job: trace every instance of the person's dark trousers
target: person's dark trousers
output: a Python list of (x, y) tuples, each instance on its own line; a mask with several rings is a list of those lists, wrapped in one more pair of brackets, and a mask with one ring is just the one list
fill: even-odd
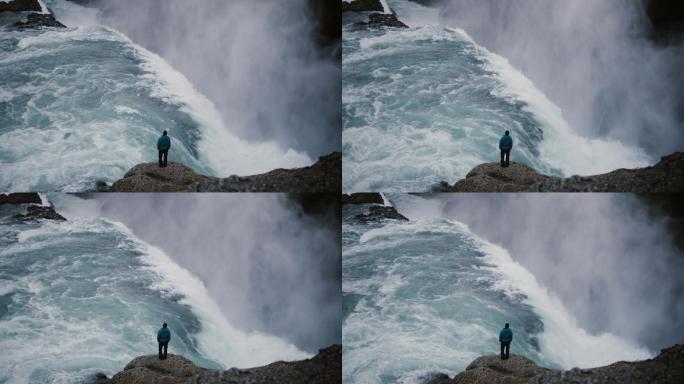
[(510, 156), (510, 149), (508, 150), (501, 150), (501, 165), (502, 167), (506, 167), (509, 166)]
[[(168, 342), (159, 342), (159, 359), (166, 359), (167, 357)], [(162, 351), (163, 349), (163, 353), (162, 355)]]
[(510, 342), (501, 342), (501, 359), (508, 359), (509, 357), (510, 346)]
[(159, 150), (159, 166), (162, 167), (166, 167), (167, 164), (168, 150)]

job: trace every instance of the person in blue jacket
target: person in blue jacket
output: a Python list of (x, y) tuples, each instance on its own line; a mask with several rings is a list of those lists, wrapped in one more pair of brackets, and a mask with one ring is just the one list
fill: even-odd
[(513, 141), (510, 135), (510, 131), (505, 131), (504, 136), (500, 138), (499, 146), (501, 153), (501, 167), (508, 167), (510, 158), (510, 152), (513, 146)]
[(157, 145), (159, 153), (159, 167), (166, 167), (167, 164), (168, 152), (171, 146), (171, 141), (167, 131), (165, 130), (162, 135), (158, 140)]
[(510, 344), (513, 338), (513, 333), (509, 327), (509, 323), (506, 323), (504, 328), (500, 331), (499, 340), (501, 344), (501, 359), (503, 360), (509, 358)]
[[(168, 344), (171, 339), (171, 333), (167, 326), (167, 323), (163, 323), (162, 327), (157, 334), (157, 338), (159, 346), (159, 359), (167, 359), (167, 354)], [(161, 353), (163, 349), (163, 354)]]

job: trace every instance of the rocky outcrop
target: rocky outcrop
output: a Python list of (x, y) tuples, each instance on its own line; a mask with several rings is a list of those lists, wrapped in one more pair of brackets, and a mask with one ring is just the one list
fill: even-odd
[(15, 205), (20, 204), (42, 204), (42, 199), (38, 193), (12, 193), (8, 194), (0, 194), (0, 205), (5, 204), (11, 204)]
[(5, 12), (38, 12), (42, 11), (42, 7), (37, 0), (12, 0), (8, 1), (0, 1), (0, 13)]
[(278, 169), (262, 174), (250, 176), (231, 176), (227, 178), (211, 177), (195, 173), (191, 168), (179, 163), (169, 162), (167, 167), (161, 168), (155, 163), (139, 164), (127, 172), (122, 179), (115, 182), (109, 190), (113, 192), (176, 192), (181, 191), (204, 192), (280, 192), (303, 193), (339, 193), (341, 186), (341, 153), (335, 152), (329, 155), (321, 157), (313, 166), (295, 169)]
[(379, 29), (380, 28), (408, 28), (408, 26), (399, 20), (395, 14), (388, 14), (374, 13), (369, 15), (368, 21), (355, 23), (354, 26), (356, 28)]
[(499, 356), (493, 355), (480, 357), (475, 360), (462, 372), (450, 379), (445, 374), (435, 375), (430, 384), (556, 384), (564, 383), (583, 384), (601, 383), (606, 384), (620, 384), (624, 383), (639, 384), (665, 384), (684, 383), (684, 345), (677, 345), (662, 350), (657, 357), (648, 360), (632, 362), (618, 362), (607, 366), (588, 369), (575, 368), (567, 371), (555, 370), (540, 367), (530, 360), (523, 356), (513, 355), (507, 360), (501, 360)]
[(383, 204), (384, 201), (380, 193), (354, 193), (350, 195), (348, 194), (342, 194), (342, 205), (349, 204)]
[(123, 370), (112, 377), (111, 384), (177, 384), (192, 383), (215, 384), (242, 384), (279, 383), (284, 384), (307, 383), (321, 384), (328, 383), (341, 383), (342, 354), (340, 345), (333, 345), (319, 351), (317, 355), (310, 359), (291, 362), (285, 362), (281, 361), (260, 367), (245, 369), (232, 368), (226, 371), (213, 370), (199, 367), (186, 358), (176, 355), (170, 355), (164, 360), (159, 360), (156, 355), (140, 356), (131, 361)]
[(52, 14), (44, 14), (32, 13), (27, 16), (26, 20), (20, 21), (13, 24), (15, 28), (22, 30), (27, 29), (35, 29), (44, 27), (61, 28), (66, 28), (66, 26), (55, 19)]
[(445, 182), (433, 189), (442, 192), (600, 192), (664, 193), (684, 192), (684, 152), (678, 152), (662, 158), (660, 162), (653, 166), (639, 169), (621, 169), (605, 174), (590, 176), (573, 176), (569, 178), (554, 177), (541, 174), (527, 165), (516, 163), (511, 163), (510, 167), (503, 168), (497, 163), (489, 163), (479, 165), (469, 172), (464, 179), (457, 182), (451, 187)]
[(384, 10), (382, 3), (378, 0), (354, 0), (350, 1), (342, 1), (342, 12), (383, 12)]
[(362, 222), (372, 222), (377, 221), (390, 220), (409, 221), (409, 219), (399, 213), (394, 207), (390, 206), (379, 206), (375, 205), (368, 208), (368, 212), (356, 215), (354, 218)]
[(677, 40), (681, 44), (681, 38), (684, 37), (684, 3), (680, 0), (645, 0), (646, 4), (646, 11), (651, 23), (655, 39), (661, 41), (668, 41)]

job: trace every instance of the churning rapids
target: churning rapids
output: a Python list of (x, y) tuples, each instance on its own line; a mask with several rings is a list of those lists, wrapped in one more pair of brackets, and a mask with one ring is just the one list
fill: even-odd
[[(669, 333), (673, 324), (682, 324), (684, 309), (676, 295), (684, 285), (681, 258), (670, 248), (671, 240), (664, 236), (662, 222), (651, 221), (651, 230), (638, 232), (644, 223), (622, 222), (618, 207), (631, 204), (631, 197), (606, 196), (598, 198), (563, 199), (558, 196), (540, 200), (515, 197), (508, 200), (472, 195), (423, 197), (391, 194), (389, 198), (410, 221), (387, 220), (364, 222), (354, 217), (368, 207), (348, 205), (343, 208), (343, 379), (345, 383), (425, 383), (435, 373), (457, 374), (478, 356), (498, 353), (498, 330), (509, 321), (516, 332), (512, 353), (525, 355), (543, 366), (556, 368), (595, 367), (621, 360), (638, 360), (652, 357), (658, 349), (683, 341)], [(510, 205), (512, 216), (527, 210), (531, 219), (522, 221), (526, 231), (496, 215)], [(564, 219), (572, 209), (585, 219), (600, 212), (606, 219), (596, 219), (595, 224), (571, 226)], [(552, 205), (560, 212), (551, 216), (533, 213), (535, 202), (547, 212)], [(639, 236), (640, 246), (630, 244), (630, 236)], [(582, 203), (588, 208), (575, 209)]]
[(156, 158), (156, 139), (165, 128), (174, 138), (170, 159), (190, 166), (198, 172), (215, 176), (259, 173), (281, 167), (288, 168), (310, 165), (313, 161), (307, 154), (270, 141), (255, 142), (242, 139), (231, 126), (238, 118), (226, 119), (210, 99), (198, 91), (190, 81), (161, 57), (137, 44), (115, 29), (99, 24), (96, 11), (64, 0), (45, 0), (46, 5), (70, 28), (19, 31), (3, 29), (0, 39), (0, 191), (93, 191), (97, 180), (113, 183), (135, 164), (152, 161)]
[(407, 0), (388, 0), (389, 5), (410, 28), (402, 29), (370, 30), (353, 26), (360, 15), (345, 13), (343, 21), (343, 188), (345, 192), (379, 191), (408, 192), (426, 191), (441, 181), (453, 182), (461, 178), (476, 165), (498, 160), (498, 140), (504, 130), (510, 130), (516, 142), (513, 159), (527, 164), (544, 173), (561, 176), (598, 174), (622, 167), (633, 168), (647, 165), (654, 160), (640, 148), (612, 139), (590, 138), (579, 135), (566, 120), (561, 109), (505, 58), (479, 45), (458, 25), (445, 25), (439, 18), (437, 9), (427, 8)]
[[(110, 376), (121, 370), (133, 357), (156, 353), (156, 332), (162, 321), (168, 322), (174, 335), (169, 352), (183, 355), (201, 366), (212, 368), (248, 367), (268, 364), (280, 360), (298, 360), (312, 356), (314, 351), (328, 343), (328, 339), (297, 343), (297, 334), (303, 334), (313, 338), (323, 329), (339, 335), (339, 308), (326, 323), (327, 306), (312, 302), (311, 298), (327, 295), (328, 289), (317, 284), (314, 260), (328, 268), (316, 243), (337, 243), (313, 229), (306, 233), (319, 233), (307, 241), (300, 239), (293, 230), (272, 230), (307, 244), (310, 254), (274, 238), (266, 221), (278, 215), (293, 228), (298, 213), (286, 207), (275, 196), (236, 197), (237, 201), (219, 196), (180, 196), (166, 202), (187, 219), (195, 211), (223, 202), (225, 206), (234, 202), (233, 212), (242, 211), (241, 224), (214, 236), (217, 232), (203, 229), (198, 233), (172, 233), (170, 239), (157, 246), (145, 241), (136, 233), (159, 225), (159, 216), (139, 229), (101, 215), (100, 204), (114, 204), (118, 216), (133, 204), (132, 211), (151, 210), (164, 217), (166, 209), (148, 202), (162, 198), (128, 196), (120, 201), (115, 197), (97, 197), (91, 201), (68, 195), (50, 195), (50, 199), (69, 221), (17, 222), (12, 216), (24, 209), (20, 206), (0, 205), (0, 350), (0, 383), (79, 383), (100, 371)], [(266, 284), (288, 287), (288, 296), (274, 299), (295, 313), (289, 313), (268, 301), (267, 295), (277, 296), (279, 291)], [(257, 254), (250, 254), (247, 227), (259, 227)], [(319, 300), (339, 306), (339, 280), (330, 282), (335, 288), (334, 298), (324, 297)], [(193, 244), (192, 251), (180, 250), (179, 239)], [(258, 331), (265, 323), (286, 330)], [(306, 268), (292, 267), (294, 252)], [(269, 269), (272, 265), (280, 270), (276, 278), (270, 278)], [(248, 215), (262, 209), (270, 212), (257, 217)], [(271, 243), (279, 246), (276, 254), (268, 248)], [(202, 223), (188, 224), (184, 226), (204, 228)], [(214, 273), (201, 272), (202, 264)], [(163, 250), (171, 245), (176, 254)], [(217, 250), (214, 257), (206, 247)], [(278, 254), (277, 260), (265, 258)], [(332, 261), (332, 270), (340, 270)], [(222, 225), (213, 220), (210, 226)], [(237, 228), (243, 231), (236, 239)]]

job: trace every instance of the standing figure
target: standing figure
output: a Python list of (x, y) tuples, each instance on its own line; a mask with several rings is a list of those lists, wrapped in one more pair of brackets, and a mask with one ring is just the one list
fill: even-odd
[(165, 130), (162, 135), (158, 140), (157, 146), (159, 153), (159, 167), (166, 167), (167, 164), (168, 152), (171, 146), (171, 141), (167, 131)]
[(510, 152), (513, 146), (513, 141), (510, 135), (510, 131), (505, 131), (505, 135), (500, 139), (499, 147), (501, 152), (501, 167), (508, 167), (510, 158)]
[(501, 358), (502, 360), (510, 358), (509, 357), (510, 345), (512, 341), (513, 337), (513, 333), (509, 327), (509, 323), (506, 323), (504, 328), (500, 331), (499, 339), (501, 346)]
[(171, 332), (167, 327), (167, 323), (163, 323), (162, 328), (158, 331), (157, 336), (159, 347), (159, 359), (167, 359), (167, 354), (168, 344), (171, 339)]

